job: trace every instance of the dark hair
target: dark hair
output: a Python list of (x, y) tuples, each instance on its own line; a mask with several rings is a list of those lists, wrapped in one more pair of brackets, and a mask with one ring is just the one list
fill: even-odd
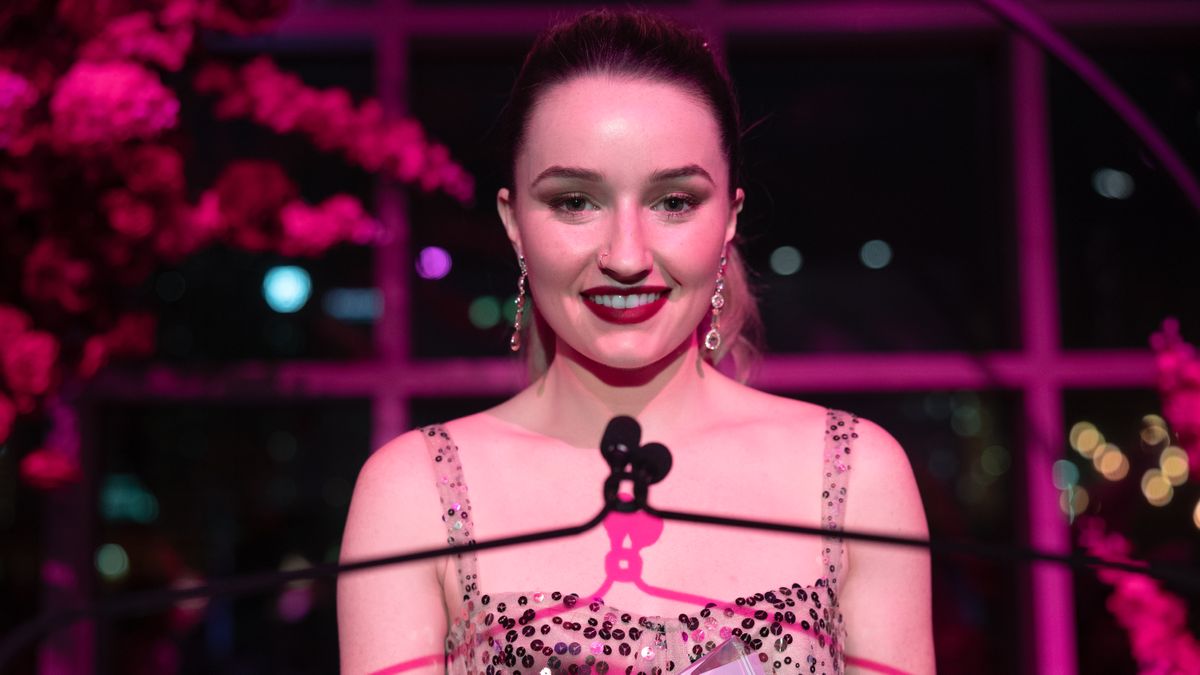
[[(730, 199), (741, 184), (741, 117), (732, 83), (700, 30), (685, 27), (666, 17), (640, 9), (612, 10), (605, 8), (588, 11), (550, 27), (539, 34), (526, 56), (499, 122), (499, 150), (504, 163), (504, 178), (515, 199), (514, 165), (525, 141), (528, 121), (541, 96), (551, 87), (584, 75), (603, 74), (642, 78), (677, 85), (708, 105), (718, 123), (723, 153), (728, 163)], [(732, 351), (739, 376), (744, 379), (758, 352), (755, 338), (760, 326), (759, 312), (735, 241), (729, 247), (725, 276), (726, 302), (722, 312), (722, 346), (709, 360), (715, 363)], [(545, 344), (546, 328), (534, 310), (534, 321), (524, 321), (525, 326), (538, 325), (522, 337), (529, 350), (531, 375), (541, 373), (552, 357), (553, 343)]]

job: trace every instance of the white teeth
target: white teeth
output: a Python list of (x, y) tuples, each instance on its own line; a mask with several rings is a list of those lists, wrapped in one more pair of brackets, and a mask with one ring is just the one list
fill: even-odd
[(663, 295), (660, 293), (642, 293), (644, 294), (624, 295), (600, 295), (588, 296), (588, 299), (593, 302), (604, 306), (619, 309), (632, 309), (658, 300)]

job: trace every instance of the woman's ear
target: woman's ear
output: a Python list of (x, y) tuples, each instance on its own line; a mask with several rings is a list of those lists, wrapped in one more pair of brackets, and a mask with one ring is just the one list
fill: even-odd
[(735, 196), (731, 203), (730, 214), (726, 227), (724, 242), (727, 245), (732, 241), (736, 234), (737, 228), (737, 218), (744, 205), (744, 192), (741, 188), (737, 188), (735, 192)]
[(508, 237), (518, 254), (523, 254), (523, 247), (520, 240), (520, 234), (519, 229), (516, 224), (515, 211), (515, 207), (512, 202), (510, 192), (507, 187), (501, 187), (498, 191), (496, 200), (497, 210)]

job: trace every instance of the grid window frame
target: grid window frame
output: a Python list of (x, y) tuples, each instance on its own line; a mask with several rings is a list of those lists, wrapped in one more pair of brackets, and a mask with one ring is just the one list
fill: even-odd
[[(767, 356), (754, 386), (773, 392), (841, 392), (1004, 388), (1019, 393), (1024, 449), (1024, 527), (1031, 547), (1063, 553), (1071, 551), (1070, 528), (1059, 512), (1057, 489), (1046, 479), (1064, 444), (1063, 391), (1083, 388), (1154, 387), (1154, 362), (1149, 350), (1121, 349), (1097, 350), (1063, 349), (1061, 337), (1045, 55), (1024, 37), (1005, 36), (1010, 107), (1005, 113), (1010, 132), (1011, 222), (1018, 252), (1020, 348), (979, 354), (953, 352), (785, 354)], [(374, 275), (386, 309), (374, 326), (375, 358), (359, 362), (279, 362), (266, 380), (260, 363), (232, 363), (216, 372), (200, 374), (157, 363), (135, 373), (112, 369), (89, 386), (78, 411), (86, 433), (88, 409), (99, 403), (167, 398), (185, 401), (223, 399), (233, 390), (242, 399), (366, 397), (372, 400), (372, 444), (376, 449), (410, 428), (409, 401), (420, 397), (501, 396), (515, 392), (522, 379), (521, 364), (506, 358), (413, 359), (408, 329), (412, 308), (406, 190), (390, 181), (378, 180), (375, 193), (377, 217), (395, 236), (374, 248)], [(539, 4), (483, 7), (427, 4), (400, 0), (379, 0), (349, 4), (303, 3), (280, 26), (276, 38), (250, 41), (269, 50), (275, 40), (303, 40), (309, 45), (349, 39), (371, 43), (375, 54), (376, 94), (388, 114), (405, 115), (409, 42), (419, 37), (501, 35), (531, 37), (561, 11)], [(931, 0), (888, 3), (818, 0), (788, 4), (726, 0), (691, 0), (651, 7), (703, 28), (715, 38), (714, 50), (721, 55), (727, 34), (872, 35), (918, 39), (931, 32), (1000, 32), (1006, 29), (978, 5)], [(1044, 563), (1031, 566), (1024, 578), (1022, 661), (1032, 670), (1073, 675), (1077, 668), (1072, 572)], [(1058, 28), (1109, 30), (1200, 28), (1200, 4), (1179, 0), (1089, 2), (1085, 0), (1036, 2), (1039, 11)], [(55, 660), (80, 666), (76, 672), (93, 672), (85, 655), (95, 652), (95, 633), (78, 629), (42, 644)], [(59, 554), (88, 566), (87, 543), (50, 541), (44, 555)], [(60, 500), (48, 506), (48, 524), (75, 518), (78, 501)], [(90, 444), (85, 433), (81, 438), (86, 466)], [(472, 21), (462, 22), (462, 11), (472, 12)], [(81, 495), (92, 494), (95, 486), (84, 486)]]

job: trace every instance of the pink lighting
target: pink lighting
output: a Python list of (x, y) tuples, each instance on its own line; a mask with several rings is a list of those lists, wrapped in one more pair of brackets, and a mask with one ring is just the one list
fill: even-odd
[(421, 250), (416, 261), (416, 268), (418, 275), (425, 279), (434, 280), (443, 278), (449, 274), (452, 266), (451, 256), (446, 250), (435, 246), (430, 246)]

